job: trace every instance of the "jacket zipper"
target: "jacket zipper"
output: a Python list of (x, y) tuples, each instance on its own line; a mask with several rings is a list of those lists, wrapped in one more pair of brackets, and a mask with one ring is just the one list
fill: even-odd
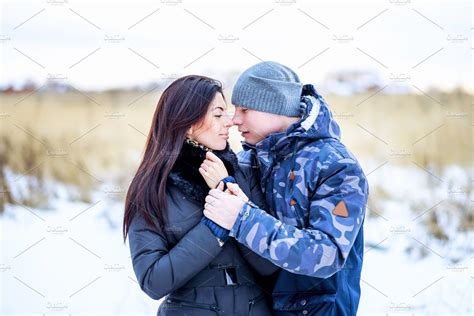
[(198, 303), (188, 302), (180, 300), (174, 299), (167, 299), (166, 303), (175, 303), (181, 305), (179, 306), (187, 307), (191, 307), (203, 309), (206, 309), (214, 311), (219, 311), (219, 308), (217, 306), (208, 304)]

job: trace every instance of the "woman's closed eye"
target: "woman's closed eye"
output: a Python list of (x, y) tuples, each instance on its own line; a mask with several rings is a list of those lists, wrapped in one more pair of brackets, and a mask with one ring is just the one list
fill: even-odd
[(213, 110), (214, 112), (214, 117), (215, 117), (219, 118), (223, 116), (224, 108), (220, 107), (218, 107)]

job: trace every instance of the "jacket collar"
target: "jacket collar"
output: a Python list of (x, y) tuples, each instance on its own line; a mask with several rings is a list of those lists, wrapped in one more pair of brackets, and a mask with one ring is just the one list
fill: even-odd
[(209, 187), (198, 170), (203, 161), (205, 160), (206, 152), (211, 151), (222, 160), (230, 176), (234, 176), (237, 165), (237, 160), (236, 156), (230, 148), (228, 142), (224, 150), (213, 150), (201, 144), (185, 141), (174, 165), (168, 177), (168, 181), (175, 186), (182, 192), (197, 202), (203, 204), (206, 197), (209, 191)]

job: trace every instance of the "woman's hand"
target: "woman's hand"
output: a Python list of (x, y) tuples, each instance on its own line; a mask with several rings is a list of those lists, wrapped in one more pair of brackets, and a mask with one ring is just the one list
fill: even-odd
[(206, 152), (206, 158), (201, 165), (199, 169), (200, 174), (202, 175), (208, 186), (212, 189), (216, 188), (219, 182), (223, 179), (228, 176), (228, 173), (223, 162), (216, 155), (211, 152)]

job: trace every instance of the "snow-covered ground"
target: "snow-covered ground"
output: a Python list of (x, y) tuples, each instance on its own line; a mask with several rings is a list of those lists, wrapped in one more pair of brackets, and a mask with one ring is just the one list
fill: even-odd
[[(0, 218), (1, 257), (0, 266), (1, 290), (0, 315), (86, 314), (109, 315), (119, 314), (142, 315), (154, 315), (160, 303), (147, 297), (139, 288), (131, 264), (128, 245), (123, 243), (121, 232), (123, 204), (113, 197), (112, 189), (104, 187), (94, 193), (92, 203), (71, 202), (67, 196), (73, 189), (58, 185), (54, 190), (59, 193), (48, 209), (36, 209), (10, 204)], [(459, 232), (460, 219), (459, 212), (451, 208), (454, 202), (467, 208), (472, 198), (465, 190), (470, 184), (468, 176), (464, 170), (456, 167), (448, 168), (440, 175), (431, 174), (417, 167), (400, 167), (387, 165), (368, 175), (375, 206), (370, 209), (365, 225), (366, 249), (361, 286), (362, 294), (358, 315), (472, 315), (473, 292), (472, 253), (472, 232)], [(435, 211), (449, 241), (440, 241), (429, 234), (423, 220)], [(365, 170), (373, 170), (376, 166), (366, 165)]]
[[(376, 166), (364, 166), (366, 170), (376, 170), (368, 176), (372, 192), (379, 195), (370, 197), (377, 200), (369, 211), (372, 215), (367, 221), (364, 228), (366, 243), (362, 280), (362, 293), (359, 314), (364, 315), (380, 314), (433, 315), (472, 315), (473, 300), (472, 269), (473, 232), (460, 231), (461, 221), (461, 212), (467, 212), (472, 200), (469, 176), (466, 171), (458, 167), (449, 167), (439, 174), (419, 166), (403, 167), (387, 165), (377, 170)], [(430, 234), (424, 221), (434, 213), (448, 240), (439, 240)]]

